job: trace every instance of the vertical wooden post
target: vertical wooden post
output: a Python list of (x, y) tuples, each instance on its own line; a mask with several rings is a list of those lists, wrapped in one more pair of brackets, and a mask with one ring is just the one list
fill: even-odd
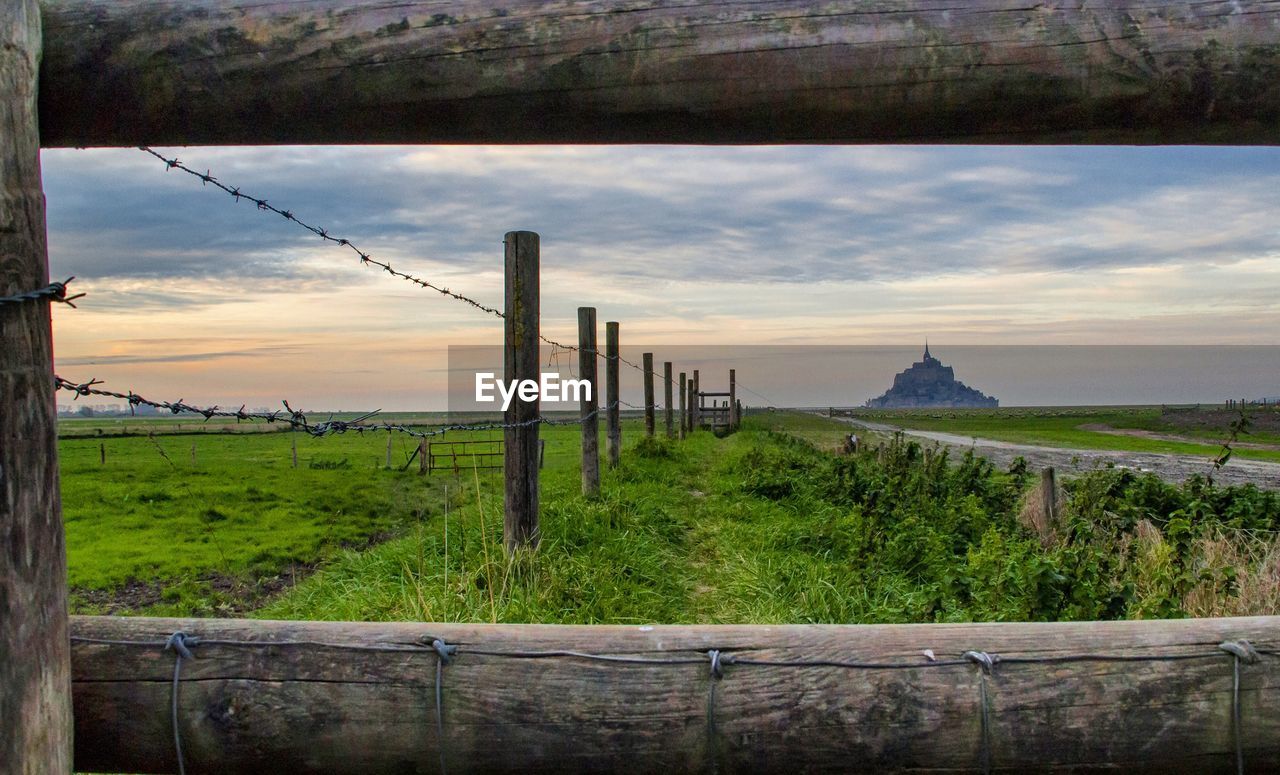
[(598, 393), (597, 367), (598, 363), (596, 309), (591, 307), (579, 307), (578, 312), (579, 338), (579, 378), (587, 383), (587, 389), (580, 394), (580, 414), (582, 439), (581, 450), (582, 457), (581, 468), (582, 492), (588, 496), (596, 494), (600, 491)]
[(1042, 510), (1042, 517), (1046, 528), (1053, 530), (1057, 529), (1058, 519), (1056, 480), (1056, 475), (1054, 467), (1048, 467), (1043, 470), (1040, 485), (1040, 503)]
[(729, 369), (729, 390), (730, 396), (728, 402), (728, 422), (731, 430), (736, 430), (738, 426), (739, 420), (737, 410), (736, 369)]
[(642, 353), (642, 359), (644, 382), (644, 416), (646, 436), (653, 437), (655, 433), (655, 409), (653, 353)]
[(699, 370), (694, 369), (693, 374), (691, 388), (691, 430), (695, 430), (699, 428), (701, 423), (701, 419), (700, 377)]
[(687, 430), (688, 413), (687, 394), (687, 376), (685, 372), (680, 372), (679, 377), (679, 438), (683, 440), (686, 436)]
[[(537, 393), (532, 395), (532, 400), (518, 392), (504, 414), (504, 424), (519, 426), (504, 428), (505, 453), (504, 458), (505, 490), (504, 513), (504, 533), (506, 550), (510, 553), (521, 547), (537, 548), (539, 540), (539, 425), (535, 421), (539, 416), (540, 406)], [(540, 254), (538, 233), (514, 230), (505, 234), (505, 317), (504, 378), (510, 382), (539, 381), (539, 274)]]
[(673, 373), (673, 366), (672, 362), (664, 362), (663, 369), (664, 395), (664, 412), (665, 430), (667, 438), (675, 438), (674, 426)]
[(606, 431), (608, 462), (610, 467), (617, 467), (620, 462), (621, 439), (619, 377), (620, 349), (619, 341), (620, 333), (618, 322), (606, 322), (606, 391), (607, 408), (606, 415), (607, 427)]
[(105, 449), (105, 442), (100, 443), (100, 464), (105, 465), (106, 458)]
[(392, 465), (393, 432), (388, 431), (388, 435), (386, 451), (386, 468), (390, 469)]
[[(420, 439), (418, 448), (419, 458), (419, 474), (428, 473), (428, 461), (429, 449), (427, 439)], [(447, 508), (447, 499), (446, 506)]]
[(296, 430), (291, 433), (292, 449), (292, 467), (296, 470), (298, 466), (297, 439), (297, 434)]
[[(65, 550), (59, 491), (56, 410), (53, 380), (50, 302), (42, 300), (0, 306), (0, 769), (31, 773), (69, 773), (72, 765), (72, 721)], [(42, 289), (49, 282), (36, 101), (43, 32), (37, 0), (0, 1), (0, 296)]]

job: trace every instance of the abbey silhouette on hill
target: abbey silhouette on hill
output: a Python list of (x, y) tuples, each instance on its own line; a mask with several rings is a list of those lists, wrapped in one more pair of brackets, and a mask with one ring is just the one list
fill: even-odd
[(926, 341), (923, 358), (895, 376), (893, 386), (881, 396), (867, 401), (866, 406), (870, 408), (968, 407), (989, 408), (998, 407), (998, 400), (955, 380), (953, 369), (932, 356)]

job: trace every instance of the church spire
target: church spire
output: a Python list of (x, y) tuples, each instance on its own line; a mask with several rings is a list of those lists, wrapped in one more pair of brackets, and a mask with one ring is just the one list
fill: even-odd
[(924, 353), (924, 360), (926, 361), (930, 360), (931, 357), (928, 345), (927, 338), (926, 336), (925, 348)]

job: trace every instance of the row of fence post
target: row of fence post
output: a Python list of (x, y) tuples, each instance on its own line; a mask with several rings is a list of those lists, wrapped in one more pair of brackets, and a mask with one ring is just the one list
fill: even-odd
[[(540, 252), (538, 233), (514, 230), (505, 236), (504, 378), (521, 384), (527, 379), (540, 384), (539, 276)], [(504, 410), (505, 477), (504, 538), (509, 553), (521, 547), (536, 547), (539, 541), (539, 402), (515, 400)], [(581, 379), (592, 387), (579, 393), (579, 417), (581, 428), (581, 474), (583, 495), (593, 496), (600, 492), (599, 421), (597, 311), (592, 307), (578, 308), (578, 367)], [(737, 399), (736, 370), (729, 370), (729, 389), (725, 406), (704, 407), (699, 371), (694, 369), (690, 380), (683, 371), (679, 375), (679, 397), (674, 396), (676, 384), (671, 360), (662, 363), (663, 395), (663, 425), (667, 438), (683, 438), (703, 424), (704, 408), (714, 427), (737, 429), (742, 411)], [(620, 391), (620, 323), (608, 320), (605, 325), (605, 391), (604, 406), (608, 466), (619, 466), (621, 455)], [(642, 353), (645, 434), (651, 438), (657, 433), (654, 353)], [(678, 399), (679, 418), (674, 411)]]

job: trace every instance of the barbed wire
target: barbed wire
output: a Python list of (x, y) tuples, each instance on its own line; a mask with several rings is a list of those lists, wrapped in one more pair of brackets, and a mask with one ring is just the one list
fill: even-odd
[[(506, 315), (495, 307), (483, 303), (466, 295), (432, 283), (422, 278), (394, 269), (389, 263), (378, 260), (348, 239), (331, 234), (327, 229), (313, 225), (300, 219), (292, 210), (277, 207), (264, 198), (259, 198), (245, 192), (239, 187), (227, 185), (219, 180), (208, 170), (202, 173), (184, 164), (177, 158), (169, 158), (147, 146), (140, 146), (139, 149), (163, 162), (168, 170), (176, 169), (197, 178), (205, 185), (212, 185), (239, 201), (245, 199), (255, 204), (259, 210), (276, 214), (300, 226), (323, 240), (348, 247), (357, 254), (362, 264), (378, 267), (388, 274), (462, 302), (503, 320)], [(572, 352), (581, 351), (580, 347), (559, 342), (539, 333), (539, 339), (545, 343)], [(640, 365), (619, 356), (619, 361), (637, 370), (643, 370)], [(607, 355), (596, 349), (596, 354), (607, 359)]]
[(381, 410), (366, 413), (350, 420), (329, 418), (323, 421), (312, 421), (305, 412), (293, 409), (287, 401), (283, 401), (284, 410), (265, 412), (246, 411), (244, 404), (237, 410), (228, 410), (217, 407), (198, 407), (182, 401), (157, 401), (146, 398), (131, 390), (125, 393), (97, 388), (103, 381), (94, 379), (79, 384), (54, 374), (55, 389), (73, 392), (76, 398), (91, 395), (114, 398), (126, 401), (132, 411), (139, 406), (147, 406), (175, 414), (191, 414), (203, 416), (207, 421), (216, 417), (244, 421), (261, 421), (269, 424), (280, 423), (317, 437), (354, 432), (360, 434), (368, 432), (395, 432), (419, 438), (431, 438), (454, 432), (497, 430), (527, 427), (541, 424), (561, 426), (581, 423), (611, 407), (600, 407), (585, 415), (569, 419), (555, 419), (542, 415), (516, 423), (500, 423), (496, 422), (431, 426), (428, 431), (403, 423), (369, 423), (365, 421), (378, 414)]
[(76, 309), (74, 300), (84, 297), (86, 293), (81, 293), (70, 296), (67, 295), (67, 285), (76, 278), (72, 276), (61, 282), (52, 282), (43, 288), (9, 296), (0, 296), (0, 306), (36, 301), (43, 299), (48, 299), (53, 302), (62, 303)]
[(505, 318), (501, 311), (465, 295), (435, 284), (424, 279), (395, 269), (388, 263), (376, 259), (368, 252), (361, 249), (348, 239), (331, 234), (327, 229), (313, 225), (300, 219), (291, 210), (279, 208), (269, 203), (267, 199), (256, 197), (244, 192), (241, 188), (222, 183), (208, 170), (202, 173), (185, 165), (177, 158), (168, 158), (148, 146), (139, 146), (140, 150), (162, 161), (168, 170), (177, 169), (199, 179), (204, 185), (212, 185), (234, 198), (236, 202), (244, 199), (254, 203), (259, 210), (276, 214), (300, 226), (325, 241), (350, 248), (359, 258), (362, 264), (378, 267), (388, 274), (462, 302), (482, 311), (500, 318)]
[(1178, 662), (1232, 658), (1231, 726), (1237, 774), (1245, 772), (1240, 685), (1241, 666), (1258, 664), (1263, 656), (1277, 657), (1277, 649), (1256, 647), (1247, 640), (1226, 640), (1211, 649), (1162, 653), (1084, 653), (1032, 656), (1006, 656), (993, 652), (972, 649), (952, 658), (939, 659), (931, 649), (923, 649), (918, 659), (895, 661), (864, 661), (833, 659), (765, 659), (717, 649), (673, 651), (670, 656), (640, 656), (624, 653), (596, 653), (564, 649), (542, 650), (500, 650), (477, 645), (448, 644), (444, 638), (430, 634), (411, 642), (339, 643), (308, 640), (254, 640), (203, 638), (178, 631), (164, 639), (113, 639), (71, 635), (70, 642), (88, 645), (154, 648), (175, 652), (175, 666), (171, 685), (170, 712), (175, 754), (180, 773), (184, 768), (184, 751), (179, 731), (181, 670), (183, 660), (194, 660), (196, 647), (220, 647), (265, 649), (269, 652), (281, 646), (322, 648), (347, 651), (429, 655), (436, 659), (434, 703), (441, 768), (445, 770), (443, 682), (444, 667), (470, 655), (509, 660), (565, 660), (636, 666), (709, 666), (706, 720), (708, 751), (715, 751), (720, 741), (716, 720), (716, 685), (730, 673), (726, 668), (821, 669), (868, 671), (930, 670), (960, 668), (977, 670), (979, 679), (979, 741), (982, 772), (992, 771), (992, 722), (988, 681), (995, 681), (1001, 665), (1058, 665), (1074, 663)]
[(735, 384), (737, 389), (742, 390), (765, 401), (767, 406), (778, 408), (774, 402), (765, 396), (747, 387), (739, 380), (735, 382)]
[[(165, 170), (176, 169), (198, 179), (206, 186), (213, 186), (238, 201), (243, 199), (253, 202), (259, 210), (275, 214), (298, 225), (325, 241), (349, 248), (360, 258), (361, 264), (375, 266), (386, 273), (466, 304), (500, 319), (507, 319), (502, 311), (457, 291), (453, 291), (397, 269), (393, 269), (391, 264), (379, 260), (346, 238), (335, 236), (324, 228), (304, 221), (290, 210), (279, 208), (268, 201), (245, 192), (238, 187), (221, 182), (207, 169), (203, 172), (189, 167), (177, 158), (170, 158), (147, 146), (137, 146), (140, 150), (164, 162)], [(627, 359), (620, 354), (612, 357), (596, 348), (592, 350), (561, 342), (539, 333), (537, 338), (553, 347), (552, 356), (559, 350), (570, 352), (588, 352), (607, 360), (615, 360), (637, 371), (645, 371), (644, 366)], [(658, 376), (659, 382), (667, 382), (666, 378)], [(673, 374), (670, 382), (675, 385), (676, 379)], [(749, 391), (756, 396), (763, 397), (753, 391)]]

